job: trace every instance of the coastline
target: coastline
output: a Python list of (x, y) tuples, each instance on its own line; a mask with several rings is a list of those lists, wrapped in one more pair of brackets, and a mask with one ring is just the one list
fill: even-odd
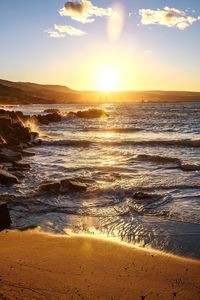
[(193, 260), (162, 253), (157, 251), (145, 250), (137, 248), (121, 243), (83, 236), (71, 236), (67, 237), (50, 235), (29, 230), (24, 232), (16, 231), (1, 231), (0, 236), (0, 299), (75, 299), (124, 299), (128, 300), (141, 299), (150, 300), (163, 299), (198, 300), (200, 297), (200, 261)]

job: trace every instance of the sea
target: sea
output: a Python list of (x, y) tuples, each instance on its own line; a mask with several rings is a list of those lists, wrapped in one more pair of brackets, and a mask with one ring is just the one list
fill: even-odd
[[(21, 180), (19, 184), (9, 188), (1, 187), (1, 193), (7, 193), (14, 198), (8, 204), (12, 220), (12, 228), (23, 230), (36, 227), (45, 232), (64, 235), (77, 234), (88, 234), (92, 236), (118, 240), (136, 245), (140, 247), (152, 248), (179, 255), (200, 259), (200, 103), (163, 103), (113, 104), (107, 103), (95, 105), (91, 104), (39, 105), (13, 106), (11, 110), (19, 110), (26, 114), (32, 115), (44, 113), (46, 109), (54, 108), (59, 109), (63, 117), (61, 122), (44, 125), (32, 124), (34, 130), (39, 132), (42, 144), (30, 150), (35, 152), (35, 156), (27, 157), (22, 160), (31, 164), (31, 169), (24, 173), (25, 177)], [(87, 191), (70, 193), (47, 193), (40, 195), (34, 192), (42, 182), (50, 180), (54, 181), (66, 178), (77, 180), (87, 185)], [(67, 116), (67, 112), (90, 109), (89, 108), (104, 109), (110, 116), (102, 118), (89, 119)]]

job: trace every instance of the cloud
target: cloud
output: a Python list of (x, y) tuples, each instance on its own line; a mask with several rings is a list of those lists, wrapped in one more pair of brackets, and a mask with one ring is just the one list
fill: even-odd
[(83, 31), (71, 26), (67, 25), (57, 25), (55, 24), (53, 29), (46, 30), (45, 32), (47, 32), (49, 37), (52, 38), (62, 38), (66, 36), (66, 35), (77, 36), (82, 36), (86, 34), (87, 33)]
[(66, 34), (70, 35), (81, 36), (86, 34), (87, 33), (83, 31), (71, 26), (67, 25), (56, 25), (55, 23), (54, 28), (54, 29), (58, 31), (60, 35), (61, 34)]
[(49, 29), (50, 30), (45, 30), (45, 31), (48, 35), (48, 37), (53, 38), (60, 38), (65, 37), (65, 34), (63, 34), (59, 32)]
[(98, 7), (92, 4), (90, 1), (86, 0), (81, 0), (83, 1), (67, 1), (64, 6), (59, 12), (61, 16), (68, 16), (72, 18), (74, 20), (78, 21), (82, 23), (90, 23), (94, 22), (94, 16), (101, 17), (106, 16), (116, 18), (118, 17), (118, 14), (111, 8), (106, 8)]
[(154, 24), (164, 25), (170, 27), (176, 27), (181, 30), (183, 30), (188, 27), (192, 25), (195, 22), (199, 20), (199, 17), (197, 18), (187, 15), (186, 12), (175, 8), (166, 7), (162, 10), (158, 9), (157, 10), (147, 9), (141, 9), (140, 8), (139, 13), (141, 17), (141, 23), (145, 25)]

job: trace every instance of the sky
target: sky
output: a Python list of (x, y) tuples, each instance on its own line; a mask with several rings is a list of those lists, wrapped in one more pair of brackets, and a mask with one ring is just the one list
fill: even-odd
[(73, 89), (82, 90), (112, 90), (180, 90), (200, 91), (200, 0), (170, 0), (166, 1), (160, 0), (137, 0), (111, 1), (105, 0), (101, 1), (95, 0), (70, 1), (54, 0), (0, 0), (0, 78), (10, 80), (65, 85)]

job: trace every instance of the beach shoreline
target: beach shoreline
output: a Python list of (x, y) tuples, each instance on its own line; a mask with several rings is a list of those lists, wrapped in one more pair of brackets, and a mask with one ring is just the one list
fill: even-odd
[(121, 243), (85, 236), (72, 236), (66, 237), (40, 233), (34, 230), (24, 231), (1, 231), (0, 236), (0, 299), (109, 299), (139, 299), (151, 300), (160, 299), (198, 300), (200, 296), (200, 261), (175, 256), (157, 251), (141, 249)]
[[(44, 231), (59, 234), (64, 232), (89, 233), (94, 234), (98, 233), (118, 237), (125, 241), (154, 248), (184, 256), (200, 259), (200, 233), (199, 180), (200, 164), (199, 149), (200, 145), (198, 121), (200, 116), (200, 107), (198, 103), (183, 105), (143, 105), (139, 104), (129, 105), (87, 105), (71, 104), (16, 106), (7, 110), (1, 109), (1, 125), (0, 135), (2, 139), (0, 155), (1, 194), (0, 205), (0, 228), (8, 228), (12, 224), (12, 229), (22, 230), (39, 226)], [(189, 131), (188, 124), (193, 124)]]

